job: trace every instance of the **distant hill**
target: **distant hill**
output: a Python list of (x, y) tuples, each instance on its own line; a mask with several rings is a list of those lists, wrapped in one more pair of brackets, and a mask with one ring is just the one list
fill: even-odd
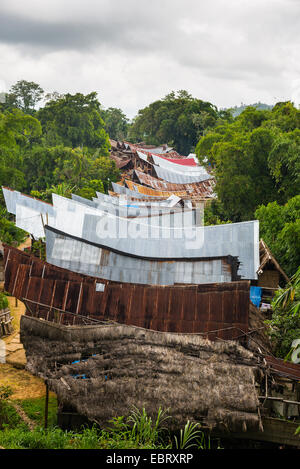
[(254, 107), (259, 110), (271, 110), (273, 107), (273, 105), (269, 105), (264, 103), (259, 102), (257, 103), (251, 104), (247, 104), (241, 103), (241, 105), (230, 108), (229, 108), (232, 112), (233, 117), (236, 117), (243, 112), (246, 108), (250, 106)]

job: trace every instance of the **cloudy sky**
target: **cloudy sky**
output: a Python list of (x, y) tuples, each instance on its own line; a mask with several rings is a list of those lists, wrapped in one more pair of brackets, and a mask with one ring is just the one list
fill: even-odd
[(22, 79), (39, 83), (45, 91), (78, 92), (86, 93), (96, 90), (104, 107), (120, 107), (130, 118), (140, 109), (173, 90), (186, 89), (194, 96), (211, 102), (219, 107), (224, 107), (260, 101), (271, 104), (277, 101), (291, 99), (298, 105), (300, 101), (300, 37), (299, 33), (300, 15), (300, 0), (26, 0), (0, 0), (0, 91), (8, 91), (11, 85)]

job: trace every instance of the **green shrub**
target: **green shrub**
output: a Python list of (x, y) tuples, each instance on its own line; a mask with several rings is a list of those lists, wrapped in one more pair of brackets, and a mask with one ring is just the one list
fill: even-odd
[(8, 300), (5, 294), (1, 292), (0, 293), (0, 310), (5, 309), (9, 306), (7, 305), (9, 305)]
[[(44, 422), (45, 408), (45, 397), (39, 398), (31, 398), (22, 400), (18, 400), (18, 403), (22, 408), (29, 418), (33, 421), (38, 425), (43, 426)], [(57, 422), (57, 398), (54, 396), (50, 396), (48, 403), (48, 427), (54, 427)]]
[[(46, 430), (40, 425), (29, 431), (27, 427), (20, 419), (12, 407), (5, 402), (10, 413), (8, 420), (10, 425), (4, 424), (0, 430), (0, 445), (8, 449), (170, 449), (175, 447), (179, 449), (186, 449), (194, 446), (200, 449), (210, 449), (210, 440), (207, 441), (202, 431), (198, 430), (198, 424), (187, 423), (184, 430), (181, 430), (179, 442), (175, 436), (175, 444), (171, 442), (171, 436), (163, 425), (169, 417), (160, 407), (157, 414), (153, 420), (147, 413), (145, 409), (140, 410), (134, 407), (129, 417), (118, 417), (111, 420), (111, 428), (101, 429), (95, 424), (90, 428), (83, 427), (80, 432), (65, 431), (53, 426)], [(30, 418), (41, 423), (43, 419), (42, 407), (44, 399), (28, 399), (19, 403)], [(53, 401), (53, 413), (55, 407)]]

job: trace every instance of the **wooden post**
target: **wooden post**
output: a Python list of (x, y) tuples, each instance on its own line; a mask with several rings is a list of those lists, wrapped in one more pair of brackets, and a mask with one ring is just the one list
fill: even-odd
[(45, 404), (45, 411), (44, 424), (44, 428), (47, 429), (48, 425), (48, 412), (49, 394), (49, 389), (47, 379), (45, 382), (46, 389)]

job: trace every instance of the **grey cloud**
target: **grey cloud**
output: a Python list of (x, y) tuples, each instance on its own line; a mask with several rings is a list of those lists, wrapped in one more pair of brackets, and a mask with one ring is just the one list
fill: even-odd
[(21, 16), (4, 13), (1, 17), (0, 41), (4, 43), (14, 44), (23, 46), (30, 46), (31, 48), (47, 50), (83, 50), (96, 48), (100, 46), (118, 47), (124, 49), (143, 49), (152, 46), (155, 41), (153, 38), (155, 31), (150, 32), (145, 38), (142, 28), (135, 29), (136, 37), (133, 33), (133, 30), (124, 22), (115, 20), (112, 28), (112, 23), (94, 21), (89, 23), (72, 22), (62, 21), (58, 23), (48, 22), (41, 22), (37, 20), (25, 19)]
[[(192, 93), (222, 106), (248, 100), (245, 93), (252, 99), (266, 99), (271, 96), (288, 94), (296, 81), (299, 51), (299, 24), (300, 0), (200, 0), (85, 0), (48, 0), (38, 1), (1, 0), (0, 11), (0, 47), (3, 52), (0, 56), (0, 78), (12, 83), (21, 78), (41, 81), (44, 87), (64, 91), (73, 87), (82, 90), (100, 89), (107, 94), (107, 102), (118, 94), (131, 110), (142, 102), (146, 104), (153, 98), (158, 99), (171, 89), (189, 88)], [(14, 67), (10, 57), (16, 57), (18, 64)], [(76, 79), (73, 72), (76, 68)]]

